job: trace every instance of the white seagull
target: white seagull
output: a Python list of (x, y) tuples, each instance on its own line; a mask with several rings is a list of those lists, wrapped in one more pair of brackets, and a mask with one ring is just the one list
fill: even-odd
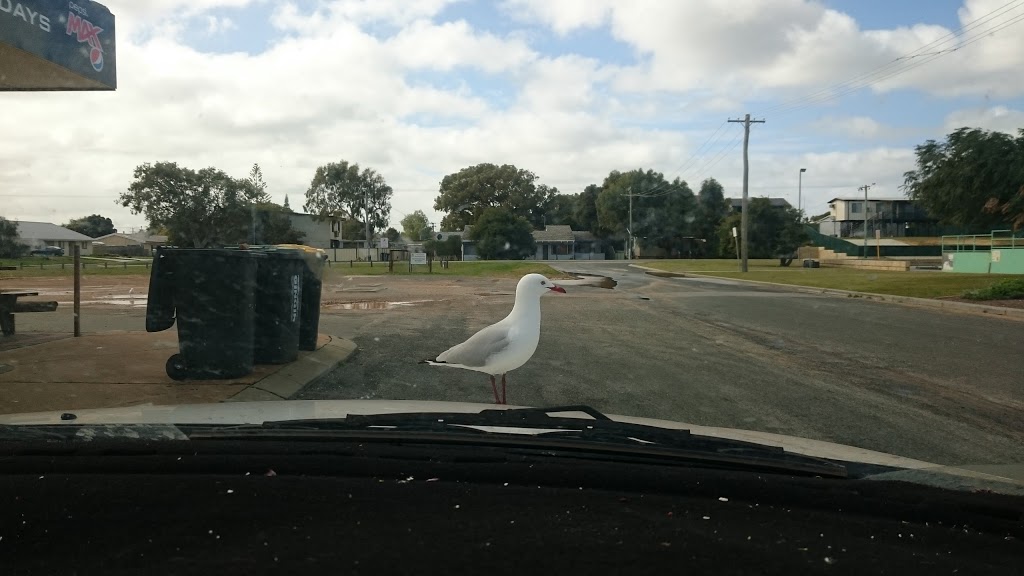
[[(494, 394), (496, 404), (506, 404), (506, 373), (522, 366), (533, 356), (539, 342), (541, 314), (540, 297), (551, 291), (565, 293), (564, 289), (541, 274), (529, 274), (520, 279), (517, 285), (513, 309), (503, 320), (482, 329), (467, 340), (443, 352), (433, 359), (424, 360), (419, 363), (467, 369), (487, 374)], [(495, 378), (501, 376), (502, 393), (499, 400)]]

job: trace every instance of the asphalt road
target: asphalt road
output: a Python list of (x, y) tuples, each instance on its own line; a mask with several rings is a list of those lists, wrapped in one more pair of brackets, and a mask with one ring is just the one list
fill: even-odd
[[(509, 403), (536, 406), (585, 403), (609, 413), (668, 419), (706, 425), (752, 429), (842, 443), (945, 464), (1024, 464), (1024, 362), (1019, 352), (1024, 322), (771, 289), (724, 281), (652, 277), (621, 262), (570, 263), (566, 270), (611, 276), (619, 283), (612, 289), (573, 286), (566, 295), (544, 296), (541, 342), (533, 359), (509, 376)], [(491, 291), (437, 298), (431, 301), (388, 309), (327, 311), (321, 318), (321, 331), (354, 339), (361, 349), (348, 364), (300, 393), (301, 398), (421, 399), (488, 402), (493, 399), (486, 377), (476, 373), (418, 364), (502, 317), (511, 309), (513, 281), (492, 284)]]

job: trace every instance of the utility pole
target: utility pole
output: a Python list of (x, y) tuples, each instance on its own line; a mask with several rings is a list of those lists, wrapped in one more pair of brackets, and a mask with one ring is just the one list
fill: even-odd
[(873, 184), (867, 184), (857, 189), (864, 191), (864, 228), (863, 235), (864, 233), (863, 246), (863, 253), (862, 257), (866, 260), (868, 251), (868, 190), (876, 184), (872, 183)]
[(629, 227), (627, 231), (628, 233), (627, 259), (631, 260), (632, 256), (633, 234), (632, 230), (633, 226), (633, 196), (630, 187), (627, 191), (629, 199)]
[(798, 185), (798, 210), (801, 214), (801, 218), (803, 221), (804, 217), (802, 211), (802, 174), (806, 172), (806, 168), (799, 168)]
[(765, 123), (765, 120), (751, 120), (749, 112), (743, 119), (729, 119), (728, 122), (733, 123), (743, 123), (744, 127), (743, 162), (743, 191), (741, 205), (741, 272), (748, 272), (748, 242), (749, 220), (748, 207), (749, 173), (748, 152), (750, 129), (751, 123)]
[(365, 231), (366, 245), (367, 261), (370, 261), (370, 244), (371, 238), (370, 238), (369, 215), (369, 205), (367, 199), (367, 194), (364, 188), (364, 215)]

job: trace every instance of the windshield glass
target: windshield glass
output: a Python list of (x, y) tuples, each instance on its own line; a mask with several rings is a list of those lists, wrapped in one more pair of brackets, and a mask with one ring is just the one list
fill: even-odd
[[(404, 401), (390, 411), (450, 412), (452, 403), (503, 407), (588, 406), (608, 415), (669, 421), (705, 431), (744, 430), (752, 443), (791, 436), (1024, 479), (1020, 337), (1024, 326), (1024, 89), (1024, 2), (972, 0), (892, 5), (869, 2), (613, 2), (325, 0), (321, 2), (0, 0), (0, 148), (0, 418), (54, 411), (291, 400)], [(92, 417), (121, 421), (112, 410)]]

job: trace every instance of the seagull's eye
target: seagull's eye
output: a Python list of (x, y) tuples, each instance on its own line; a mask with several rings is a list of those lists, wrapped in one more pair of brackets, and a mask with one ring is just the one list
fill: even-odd
[(545, 281), (541, 281), (541, 285), (545, 285), (546, 283)]

